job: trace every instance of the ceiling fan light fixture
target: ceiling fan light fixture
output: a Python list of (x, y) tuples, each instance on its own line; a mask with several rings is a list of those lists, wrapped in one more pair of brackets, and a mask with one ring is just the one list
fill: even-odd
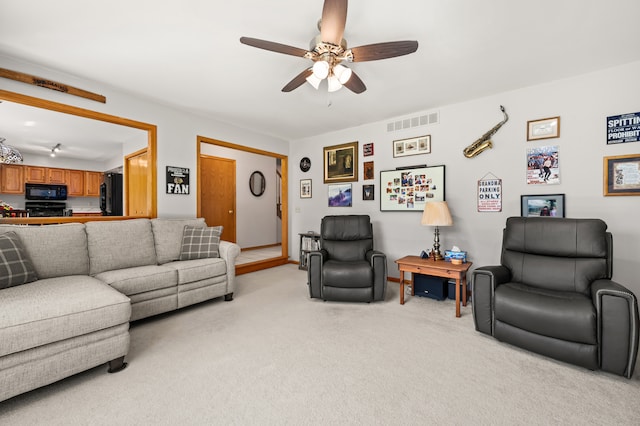
[(306, 78), (307, 82), (313, 86), (316, 90), (318, 90), (320, 83), (323, 80), (315, 76), (315, 74), (311, 74)]
[(330, 75), (327, 80), (328, 84), (328, 92), (333, 92), (338, 91), (341, 87), (342, 89), (342, 85), (339, 80), (335, 75)]
[(330, 68), (329, 63), (323, 60), (319, 60), (314, 63), (314, 64), (312, 68), (313, 70), (313, 75), (319, 79), (321, 80), (327, 78), (329, 74)]
[(340, 83), (344, 85), (347, 81), (348, 82), (352, 74), (352, 70), (349, 68), (340, 64), (338, 64), (334, 66), (333, 71), (334, 74), (337, 78)]

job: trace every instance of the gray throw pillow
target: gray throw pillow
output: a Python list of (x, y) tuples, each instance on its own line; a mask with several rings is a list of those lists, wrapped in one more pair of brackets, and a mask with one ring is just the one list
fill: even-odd
[(180, 256), (180, 260), (189, 260), (219, 257), (219, 248), (220, 238), (223, 228), (222, 226), (210, 227), (202, 227), (186, 225), (183, 232), (182, 244)]
[(38, 279), (33, 265), (28, 256), (20, 239), (16, 233), (12, 231), (6, 233), (0, 234), (0, 289), (16, 286), (35, 281)]

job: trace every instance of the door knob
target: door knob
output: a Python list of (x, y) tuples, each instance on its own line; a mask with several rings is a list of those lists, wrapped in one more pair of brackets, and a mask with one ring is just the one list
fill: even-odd
[(228, 210), (229, 214), (233, 214), (233, 210), (229, 210), (229, 212)]

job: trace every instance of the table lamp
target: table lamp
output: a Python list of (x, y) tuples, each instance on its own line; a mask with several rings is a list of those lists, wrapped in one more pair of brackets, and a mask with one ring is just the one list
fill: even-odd
[(443, 257), (440, 251), (439, 232), (439, 226), (451, 226), (453, 222), (452, 221), (451, 215), (446, 201), (433, 201), (426, 203), (421, 220), (421, 224), (427, 226), (435, 226), (435, 232), (433, 249), (431, 253), (434, 260), (442, 260)]

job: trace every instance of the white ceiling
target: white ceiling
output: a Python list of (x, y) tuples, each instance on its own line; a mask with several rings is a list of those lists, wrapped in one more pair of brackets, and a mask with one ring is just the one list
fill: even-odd
[(640, 24), (640, 1), (636, 0), (352, 0), (349, 4), (345, 37), (349, 47), (396, 40), (417, 40), (420, 46), (415, 54), (387, 60), (350, 64), (369, 89), (358, 96), (345, 88), (331, 95), (306, 84), (290, 93), (280, 92), (286, 83), (311, 64), (309, 60), (253, 48), (239, 43), (240, 36), (255, 37), (306, 49), (317, 32), (316, 24), (322, 12), (323, 0), (222, 1), (218, 0), (36, 0), (30, 1), (0, 0), (0, 54), (16, 57), (201, 114), (287, 140), (291, 140), (437, 108), (449, 104), (640, 60)]

